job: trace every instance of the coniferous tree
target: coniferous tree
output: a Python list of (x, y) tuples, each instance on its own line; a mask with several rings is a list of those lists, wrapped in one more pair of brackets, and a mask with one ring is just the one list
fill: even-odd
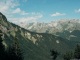
[(51, 50), (50, 49), (51, 55), (53, 60), (57, 60), (56, 59), (59, 54), (57, 51)]
[(76, 59), (80, 59), (80, 45), (77, 44), (77, 45), (74, 52), (74, 58)]
[(73, 53), (72, 52), (68, 52), (65, 54), (64, 54), (63, 58), (64, 60), (77, 59), (77, 60), (80, 59), (80, 45), (77, 44), (77, 45)]
[(22, 52), (19, 46), (18, 40), (16, 36), (11, 47), (9, 47), (9, 51), (8, 51), (9, 53), (8, 58), (9, 56), (9, 60), (23, 60)]
[(0, 60), (4, 60), (6, 58), (6, 54), (4, 45), (2, 43), (3, 41), (1, 35), (2, 37), (2, 31), (0, 29)]
[(73, 53), (71, 52), (66, 52), (68, 53), (64, 54), (63, 59), (65, 60), (69, 60), (73, 59)]

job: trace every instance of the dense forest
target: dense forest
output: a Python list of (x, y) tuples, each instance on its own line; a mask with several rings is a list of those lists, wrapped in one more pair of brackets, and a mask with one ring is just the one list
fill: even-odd
[[(3, 42), (2, 35), (2, 34), (0, 34), (0, 60), (23, 60), (22, 52), (19, 46), (17, 38), (15, 36), (13, 44), (9, 47), (8, 48), (6, 51), (5, 47), (2, 42)], [(2, 33), (1, 29), (0, 32), (0, 33)]]

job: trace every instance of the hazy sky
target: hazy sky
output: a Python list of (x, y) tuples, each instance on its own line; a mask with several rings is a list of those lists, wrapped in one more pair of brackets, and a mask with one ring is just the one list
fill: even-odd
[(11, 22), (15, 23), (26, 22), (24, 23), (31, 22), (37, 22), (35, 21), (42, 22), (49, 22), (55, 20), (68, 18), (66, 19), (72, 19), (77, 18), (75, 19), (80, 19), (80, 0), (0, 0), (0, 12), (2, 12), (5, 16), (6, 14), (7, 19)]

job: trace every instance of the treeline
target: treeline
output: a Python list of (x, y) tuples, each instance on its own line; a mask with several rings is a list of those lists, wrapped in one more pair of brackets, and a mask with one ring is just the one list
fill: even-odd
[[(78, 44), (77, 44), (73, 52), (71, 51), (67, 52), (64, 54), (63, 55), (63, 60), (80, 60), (80, 45)], [(60, 52), (56, 51), (53, 49), (54, 50), (50, 50), (52, 58), (52, 60), (56, 60), (57, 56), (58, 58), (59, 53)]]
[[(5, 47), (2, 42), (3, 42), (3, 41), (1, 37), (3, 35), (0, 35), (0, 60), (23, 60), (23, 54), (20, 48), (17, 37), (14, 38), (13, 43), (10, 47), (9, 45), (9, 48), (5, 50)], [(2, 33), (1, 30), (0, 33)]]
[(80, 60), (80, 45), (78, 44), (77, 44), (75, 49), (74, 52), (66, 52), (63, 57), (64, 59), (65, 60)]

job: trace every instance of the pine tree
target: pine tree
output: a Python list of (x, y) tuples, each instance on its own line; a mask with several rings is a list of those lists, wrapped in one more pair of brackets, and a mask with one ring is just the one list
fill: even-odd
[(67, 52), (65, 55), (64, 53), (63, 59), (66, 60), (75, 59), (80, 60), (80, 45), (77, 44), (76, 49), (75, 47), (74, 53), (70, 52)]
[(76, 49), (75, 47), (74, 58), (79, 59), (80, 59), (80, 45), (77, 44)]
[(2, 37), (2, 31), (0, 29), (0, 60), (4, 60), (6, 56), (5, 48), (3, 44), (2, 43), (3, 41), (1, 35)]
[(51, 55), (53, 60), (57, 60), (56, 59), (59, 54), (57, 51), (51, 50), (50, 49)]
[(8, 54), (9, 60), (23, 60), (22, 52), (19, 46), (19, 43), (17, 38), (16, 36), (11, 47), (9, 47), (9, 56)]
[(71, 52), (66, 52), (68, 53), (64, 54), (63, 59), (65, 60), (69, 60), (73, 59), (73, 53)]

